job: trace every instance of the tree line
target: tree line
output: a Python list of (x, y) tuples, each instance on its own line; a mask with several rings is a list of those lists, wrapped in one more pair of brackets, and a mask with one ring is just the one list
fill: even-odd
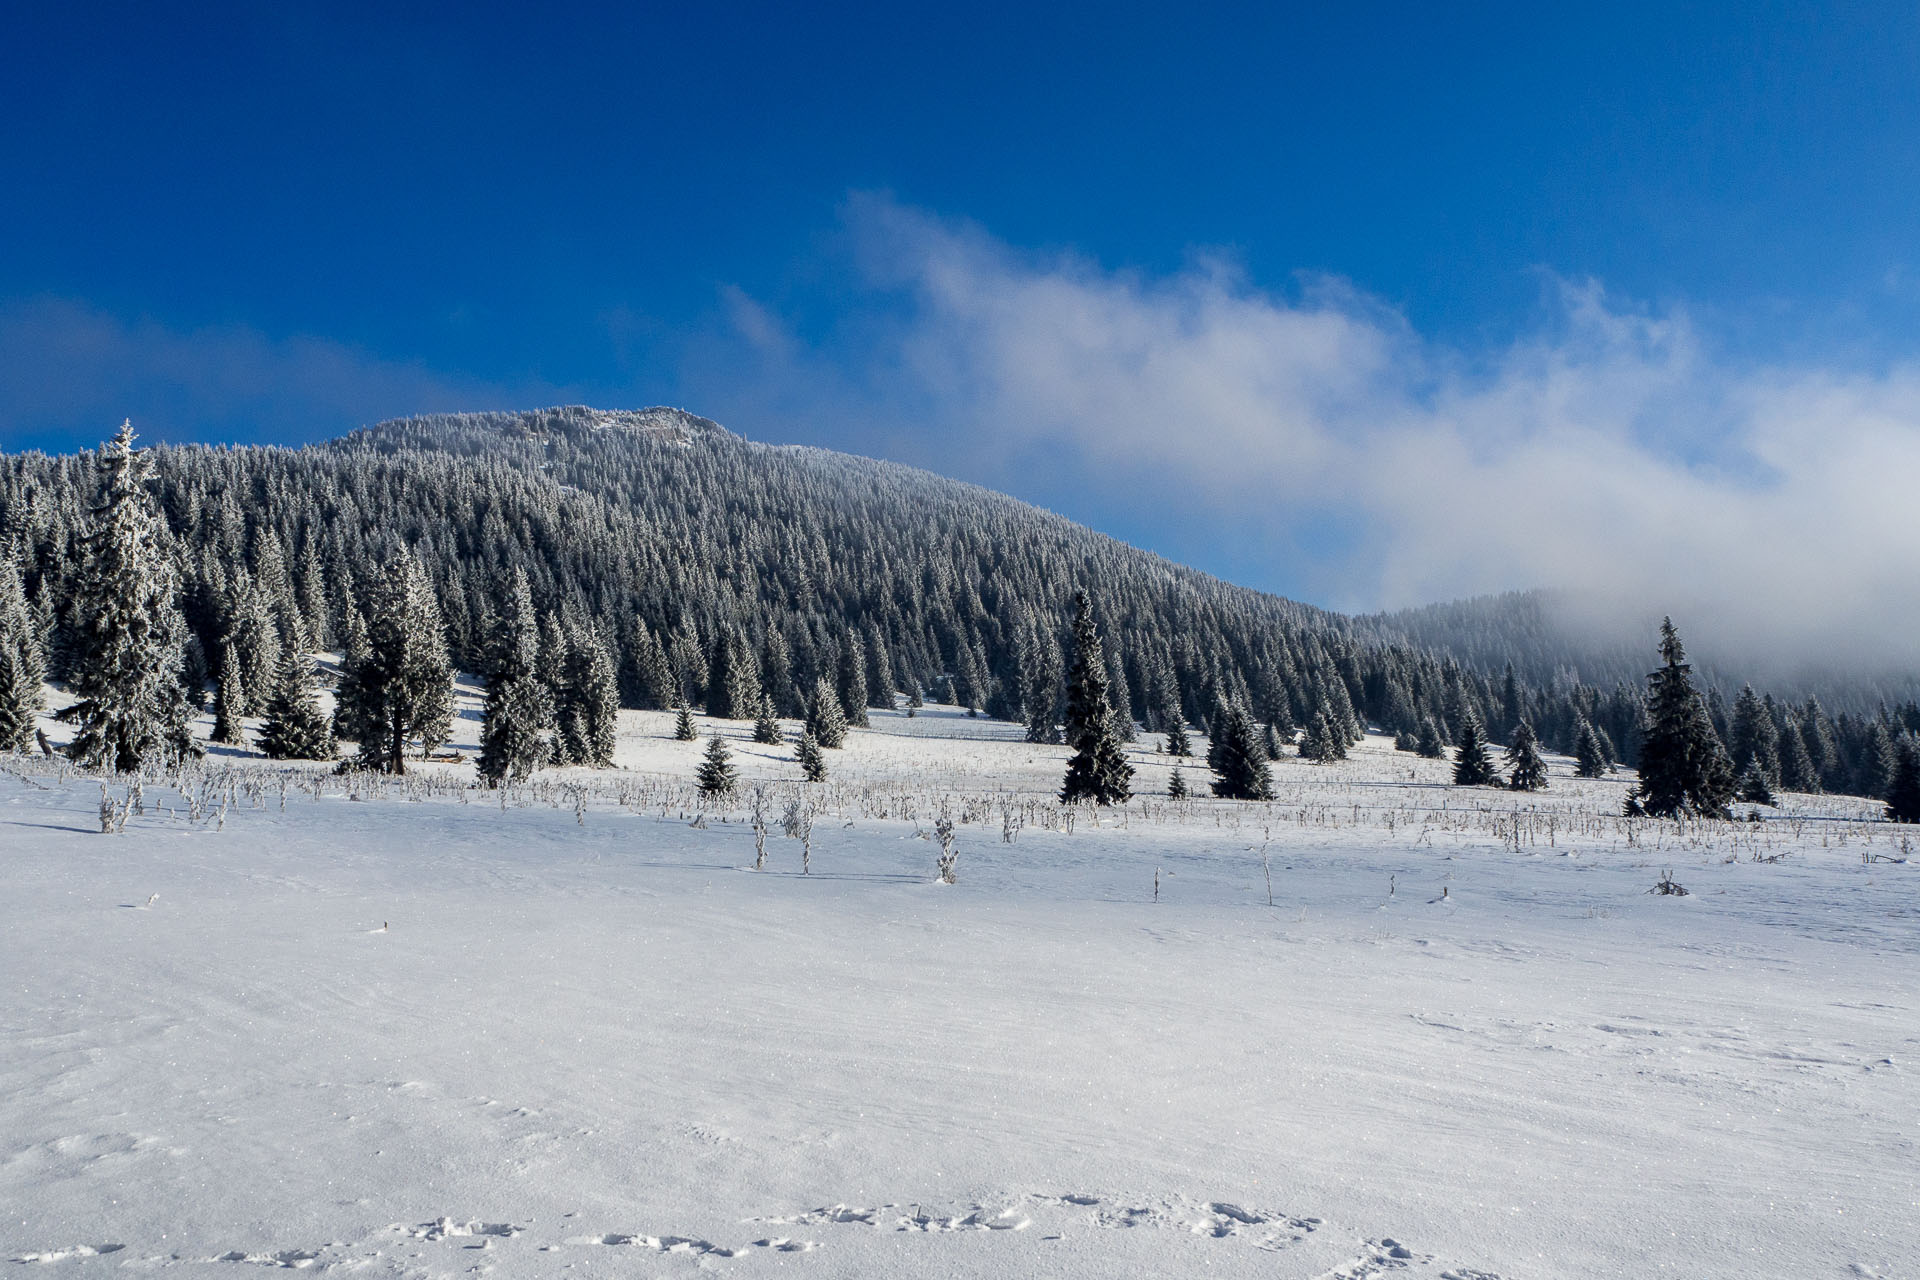
[[(754, 445), (690, 415), (560, 409), (531, 414), (447, 416), (388, 423), (309, 449), (180, 447), (135, 453), (151, 500), (150, 558), (177, 606), (181, 685), (190, 704), (211, 697), (229, 737), (243, 716), (267, 716), (276, 750), (320, 750), (328, 730), (404, 768), (400, 739), (429, 751), (444, 737), (441, 694), (391, 702), (359, 673), (470, 670), (488, 676), (489, 719), (539, 725), (545, 760), (601, 764), (609, 757), (613, 709), (699, 706), (736, 718), (815, 718), (824, 690), (855, 725), (870, 707), (934, 697), (1024, 724), (1035, 741), (1070, 737), (1079, 586), (1095, 586), (1105, 700), (1122, 741), (1140, 730), (1176, 737), (1201, 724), (1216, 742), (1247, 737), (1271, 758), (1297, 735), (1308, 758), (1332, 758), (1372, 723), (1410, 749), (1439, 755), (1476, 721), (1493, 740), (1510, 741), (1524, 723), (1540, 747), (1636, 765), (1650, 724), (1644, 692), (1622, 681), (1606, 691), (1562, 677), (1543, 686), (1470, 668), (1443, 652), (1370, 637), (1339, 616), (1216, 581), (1002, 496), (907, 468), (827, 452)], [(73, 683), (96, 641), (86, 610), (100, 496), (121, 463), (112, 448), (79, 456), (11, 455), (0, 461), (0, 601), (14, 656), (0, 652), (0, 689), (38, 671)], [(1755, 757), (1776, 785), (1879, 794), (1898, 739), (1920, 727), (1914, 703), (1863, 716), (1743, 694), (1732, 709), (1710, 691), (1704, 712), (1741, 771)], [(300, 656), (318, 649), (346, 654), (336, 723), (317, 725), (297, 696)], [(524, 729), (487, 740), (489, 768), (525, 768), (533, 750)]]

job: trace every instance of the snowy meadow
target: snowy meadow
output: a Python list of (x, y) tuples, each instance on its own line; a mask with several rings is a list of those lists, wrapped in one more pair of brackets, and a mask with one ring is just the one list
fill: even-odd
[[(622, 712), (615, 770), (555, 770), (495, 792), (473, 787), (478, 689), (464, 683), (451, 762), (393, 777), (343, 777), (221, 749), (188, 771), (106, 783), (54, 760), (18, 759), (1, 771), (0, 1256), (36, 1270), (229, 1276), (248, 1264), (376, 1275), (1236, 1275), (1281, 1277), (1908, 1276), (1920, 1254), (1920, 860), (1868, 801), (1785, 794), (1754, 823), (1620, 819), (1629, 774), (1583, 781), (1557, 756), (1544, 793), (1451, 787), (1446, 768), (1371, 737), (1341, 763), (1278, 762), (1273, 803), (1165, 799), (1173, 759), (1130, 743), (1137, 798), (1109, 810), (1054, 801), (1067, 752), (947, 707), (872, 715), (816, 784), (799, 783), (791, 745), (753, 744), (746, 722), (700, 723), (729, 737), (743, 789), (718, 806), (691, 784), (703, 742), (674, 742), (670, 713)], [(955, 884), (938, 882), (941, 819), (952, 823)]]

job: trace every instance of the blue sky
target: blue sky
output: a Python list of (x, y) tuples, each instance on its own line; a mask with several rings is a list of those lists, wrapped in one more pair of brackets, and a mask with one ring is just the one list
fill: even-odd
[[(879, 452), (999, 486), (1230, 577), (1334, 603), (1364, 605), (1527, 583), (1563, 561), (1408, 576), (1354, 508), (1405, 494), (1275, 482), (1271, 498), (1103, 447), (1100, 422), (1063, 423), (1059, 376), (1006, 365), (1008, 335), (1029, 335), (1064, 290), (1099, 308), (1105, 356), (1137, 371), (1204, 329), (1218, 351), (1270, 340), (1269, 318), (1333, 317), (1386, 352), (1364, 387), (1333, 366), (1251, 377), (1234, 406), (1292, 393), (1328, 440), (1411, 414), (1413, 438), (1458, 430), (1464, 455), (1484, 460), (1493, 440), (1572, 428), (1532, 410), (1482, 432), (1488, 405), (1558, 396), (1551, 370), (1625, 360), (1662, 387), (1606, 429), (1682, 480), (1790, 484), (1754, 421), (1761, 388), (1839, 380), (1885, 394), (1912, 359), (1920, 300), (1920, 18), (1910, 6), (1275, 6), (1052, 8), (1027, 5), (491, 6), (16, 7), (0, 53), (0, 444), (65, 449), (93, 443), (129, 414), (150, 438), (299, 442), (409, 411), (565, 402), (686, 404), (756, 437)], [(1261, 415), (1228, 405), (1168, 430), (1252, 449), (1277, 476), (1313, 453)], [(982, 300), (982, 279), (1034, 304), (1018, 318)], [(1108, 379), (1111, 369), (1078, 353), (1060, 364)], [(1208, 358), (1185, 349), (1187, 394)]]

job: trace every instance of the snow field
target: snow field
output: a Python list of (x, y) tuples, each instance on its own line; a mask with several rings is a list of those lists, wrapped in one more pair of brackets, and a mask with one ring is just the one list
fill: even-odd
[[(702, 743), (673, 743), (667, 714), (624, 715), (618, 772), (559, 771), (505, 794), (465, 791), (470, 764), (376, 786), (221, 756), (188, 788), (230, 797), (223, 818), (155, 779), (123, 835), (98, 834), (99, 782), (23, 761), (0, 780), (0, 1257), (73, 1274), (133, 1270), (227, 1277), (246, 1264), (372, 1275), (748, 1274), (1021, 1276), (1230, 1275), (1285, 1277), (1902, 1276), (1919, 1254), (1920, 865), (1855, 802), (1800, 796), (1765, 824), (1621, 823), (1618, 779), (1581, 783), (1555, 758), (1552, 790), (1532, 797), (1443, 787), (1444, 769), (1371, 741), (1341, 766), (1280, 765), (1274, 806), (1146, 801), (1100, 816), (1048, 804), (1065, 751), (1018, 742), (1019, 729), (937, 709), (854, 733), (825, 788), (799, 788), (789, 747), (759, 748), (727, 724), (744, 777), (769, 784), (768, 870), (757, 872), (744, 799), (718, 812), (687, 785)], [(958, 885), (937, 886), (928, 832), (943, 804), (961, 823)], [(809, 875), (777, 819), (790, 796), (817, 805)], [(1140, 750), (1142, 782), (1159, 791), (1168, 761)], [(1689, 897), (1645, 892), (1669, 868)]]

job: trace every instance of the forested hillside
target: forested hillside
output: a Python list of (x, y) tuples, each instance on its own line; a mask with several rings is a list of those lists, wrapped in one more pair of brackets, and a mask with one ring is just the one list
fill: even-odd
[[(826, 451), (756, 444), (679, 410), (608, 412), (576, 407), (526, 413), (437, 416), (386, 423), (308, 449), (169, 447), (151, 453), (181, 586), (190, 697), (226, 681), (251, 710), (267, 702), (283, 650), (344, 646), (387, 562), (409, 547), (429, 575), (455, 663), (487, 671), (491, 625), (525, 571), (549, 669), (583, 646), (607, 655), (629, 707), (724, 698), (728, 668), (749, 663), (782, 714), (794, 715), (821, 678), (862, 704), (937, 694), (1051, 732), (1061, 717), (1072, 594), (1088, 590), (1111, 649), (1109, 694), (1123, 718), (1152, 731), (1210, 720), (1219, 704), (1242, 706), (1283, 735), (1320, 717), (1353, 732), (1363, 719), (1413, 741), (1426, 734), (1450, 741), (1470, 710), (1501, 740), (1524, 718), (1548, 745), (1571, 751), (1584, 718), (1623, 760), (1633, 761), (1644, 711), (1638, 676), (1585, 684), (1546, 661), (1525, 661), (1525, 632), (1447, 652), (1428, 630), (1340, 616), (1226, 583), (1135, 549), (1008, 497), (909, 468)], [(98, 457), (27, 454), (0, 462), (0, 544), (15, 547), (28, 612), (56, 677), (72, 642), (70, 611)], [(1737, 727), (1726, 698), (1715, 698), (1715, 722), (1732, 747), (1765, 736), (1764, 759), (1792, 757), (1788, 736), (1803, 740), (1820, 786), (1870, 791), (1889, 736), (1920, 727), (1920, 707), (1854, 708), (1835, 718), (1815, 704), (1762, 703)], [(1650, 635), (1639, 671), (1654, 662)]]

